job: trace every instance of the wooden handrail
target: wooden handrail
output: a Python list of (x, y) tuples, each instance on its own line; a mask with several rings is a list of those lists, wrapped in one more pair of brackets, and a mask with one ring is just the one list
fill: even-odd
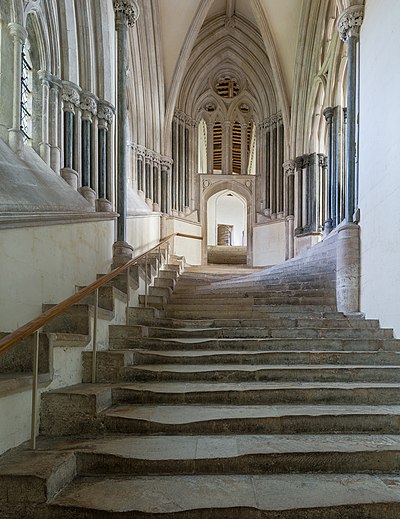
[(175, 236), (185, 237), (195, 239), (204, 239), (201, 237), (180, 233), (174, 233), (160, 240), (159, 243), (147, 251), (132, 259), (97, 280), (91, 284), (85, 287), (53, 307), (6, 336), (0, 340), (0, 354), (5, 352), (12, 348), (17, 343), (21, 340), (29, 336), (41, 328), (54, 318), (70, 308), (72, 306), (77, 303), (114, 278), (144, 258), (145, 256), (161, 246)]

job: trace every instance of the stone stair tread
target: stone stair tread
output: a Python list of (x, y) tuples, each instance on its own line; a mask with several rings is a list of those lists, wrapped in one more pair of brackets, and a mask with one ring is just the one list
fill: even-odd
[[(122, 435), (86, 440), (76, 440), (73, 444), (74, 452), (82, 452), (145, 460), (198, 459), (234, 457), (249, 454), (310, 453), (325, 452), (329, 453), (342, 452), (387, 451), (400, 451), (400, 435), (390, 435), (340, 434), (252, 435), (227, 435), (222, 436), (218, 435), (190, 435), (186, 436), (176, 435), (148, 436)], [(71, 442), (64, 439), (41, 440), (38, 445), (39, 453), (42, 449), (49, 460), (64, 459), (62, 452), (71, 451)], [(41, 472), (40, 456), (33, 457), (28, 451), (20, 456), (21, 461), (29, 462), (36, 458), (36, 463), (27, 467), (23, 465), (19, 466), (18, 459), (15, 465), (0, 465), (3, 473), (5, 467), (6, 473), (36, 473), (40, 476), (44, 476), (43, 469)], [(46, 452), (45, 449), (58, 449), (54, 452)], [(43, 462), (47, 468), (46, 459)]]
[(55, 467), (64, 463), (74, 456), (73, 452), (63, 451), (49, 451), (15, 450), (5, 454), (0, 459), (0, 478), (8, 475), (31, 476), (41, 479), (46, 479), (52, 476)]
[[(215, 357), (221, 356), (229, 358), (229, 356), (236, 356), (254, 358), (264, 355), (268, 356), (281, 355), (296, 356), (301, 355), (321, 357), (325, 355), (337, 355), (341, 357), (352, 356), (371, 356), (380, 357), (386, 355), (392, 357), (400, 357), (400, 353), (384, 351), (380, 350), (376, 351), (365, 351), (359, 350), (355, 351), (331, 350), (327, 351), (321, 350), (292, 350), (288, 349), (282, 350), (265, 350), (261, 349), (255, 350), (202, 350), (198, 349), (194, 350), (161, 350), (139, 349), (135, 351), (141, 355), (151, 355), (163, 358), (177, 357), (181, 359), (208, 357), (214, 356)], [(119, 352), (133, 350), (126, 350), (118, 349)]]
[(196, 364), (192, 365), (186, 364), (141, 364), (137, 366), (127, 366), (126, 369), (159, 373), (165, 372), (186, 373), (214, 372), (215, 371), (240, 371), (244, 372), (271, 371), (287, 370), (294, 371), (304, 370), (309, 371), (328, 370), (332, 369), (341, 370), (357, 369), (358, 370), (368, 369), (381, 370), (400, 370), (400, 365), (384, 365), (340, 364), (319, 364), (315, 365), (307, 364), (281, 364), (277, 365), (265, 364)]
[(283, 405), (200, 405), (117, 405), (105, 411), (105, 416), (113, 418), (121, 418), (129, 420), (138, 420), (168, 425), (191, 424), (202, 422), (233, 420), (262, 419), (292, 417), (353, 416), (394, 416), (400, 418), (400, 405), (320, 405), (288, 405)]
[(371, 389), (373, 390), (385, 388), (392, 389), (400, 389), (400, 383), (388, 382), (323, 382), (278, 382), (274, 381), (268, 382), (265, 381), (225, 383), (213, 382), (166, 382), (146, 382), (130, 383), (116, 386), (120, 389), (134, 391), (139, 391), (170, 394), (179, 393), (206, 392), (261, 391), (270, 390), (272, 391), (290, 389), (297, 389), (300, 391), (303, 389), (345, 389), (350, 391), (357, 389)]
[[(112, 513), (114, 518), (119, 514), (125, 517), (130, 513), (137, 517), (164, 517), (200, 518), (213, 517), (218, 519), (233, 517), (259, 518), (261, 512), (281, 514), (296, 511), (296, 515), (273, 515), (274, 519), (280, 517), (305, 518), (311, 509), (319, 514), (311, 516), (323, 518), (335, 516), (330, 514), (330, 509), (336, 510), (351, 511), (351, 505), (358, 505), (367, 510), (365, 517), (374, 518), (382, 517), (382, 509), (373, 515), (368, 514), (368, 505), (374, 508), (377, 503), (389, 503), (400, 505), (400, 478), (391, 476), (375, 476), (355, 474), (297, 474), (283, 475), (256, 475), (158, 476), (110, 478), (92, 477), (84, 477), (78, 478), (57, 496), (52, 505), (57, 517), (78, 517), (79, 515), (69, 515), (70, 508), (78, 514), (83, 509), (101, 514)], [(390, 519), (396, 517), (394, 511), (390, 514)], [(341, 517), (351, 517), (342, 514)]]

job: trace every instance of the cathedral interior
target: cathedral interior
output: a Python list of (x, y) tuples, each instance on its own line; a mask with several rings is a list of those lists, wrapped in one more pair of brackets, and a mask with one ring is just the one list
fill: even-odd
[(398, 155), (400, 148), (398, 86), (400, 82), (400, 2), (394, 0), (0, 0), (0, 518), (114, 518), (118, 517), (311, 519), (400, 517), (400, 264), (400, 247), (395, 230), (400, 230)]

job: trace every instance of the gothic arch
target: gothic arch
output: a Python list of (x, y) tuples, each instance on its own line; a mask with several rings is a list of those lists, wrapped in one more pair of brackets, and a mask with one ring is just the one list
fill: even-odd
[(207, 247), (208, 239), (207, 216), (207, 205), (210, 198), (217, 193), (225, 191), (231, 191), (244, 200), (245, 200), (247, 207), (247, 264), (251, 265), (253, 256), (253, 227), (254, 201), (254, 184), (252, 183), (248, 186), (235, 180), (227, 179), (222, 179), (213, 182), (206, 186), (200, 196), (200, 216), (202, 227), (202, 234), (203, 238), (202, 243), (202, 260), (203, 264), (207, 264)]

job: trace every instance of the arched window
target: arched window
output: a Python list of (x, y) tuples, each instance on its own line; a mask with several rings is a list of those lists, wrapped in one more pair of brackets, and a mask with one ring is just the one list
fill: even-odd
[(33, 90), (32, 71), (33, 70), (30, 52), (30, 45), (28, 40), (22, 47), (21, 74), (21, 95), (20, 128), (23, 134), (24, 143), (31, 143), (32, 139), (32, 94)]

